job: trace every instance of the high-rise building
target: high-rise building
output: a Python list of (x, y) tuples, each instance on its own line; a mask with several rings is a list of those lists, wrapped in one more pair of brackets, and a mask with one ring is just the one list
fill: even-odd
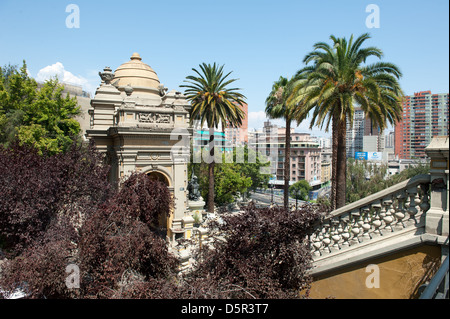
[(347, 157), (355, 158), (355, 152), (361, 152), (363, 147), (363, 142), (365, 119), (363, 109), (357, 108), (354, 113), (353, 124), (354, 125), (350, 125), (350, 121), (347, 121), (346, 145), (346, 149)]
[(353, 121), (353, 125), (350, 125), (350, 121), (347, 121), (346, 148), (347, 158), (354, 158), (357, 152), (383, 152), (385, 147), (385, 138), (381, 129), (370, 118), (365, 115), (364, 111), (360, 108), (356, 108), (354, 114)]
[(395, 126), (395, 154), (401, 159), (424, 158), (426, 157), (424, 149), (430, 143), (433, 136), (443, 135), (447, 137), (449, 126), (448, 122), (449, 110), (449, 93), (436, 94), (432, 94), (431, 91), (422, 91), (410, 96), (405, 96), (403, 103), (403, 116), (402, 121)]
[(394, 140), (395, 142), (394, 135), (394, 131), (387, 132), (389, 133), (385, 135), (385, 148), (394, 148)]

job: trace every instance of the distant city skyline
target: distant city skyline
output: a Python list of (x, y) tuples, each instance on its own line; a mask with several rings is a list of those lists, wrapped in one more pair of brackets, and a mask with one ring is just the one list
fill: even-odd
[[(138, 52), (144, 61), (154, 69), (163, 84), (170, 89), (180, 90), (183, 81), (201, 62), (225, 64), (225, 71), (233, 71), (230, 77), (239, 79), (236, 84), (247, 98), (249, 121), (248, 128), (262, 128), (265, 120), (265, 100), (273, 84), (280, 76), (291, 77), (302, 67), (303, 56), (312, 50), (314, 42), (328, 42), (331, 34), (347, 38), (369, 32), (372, 38), (365, 45), (378, 47), (384, 51), (383, 61), (396, 63), (404, 74), (400, 82), (406, 96), (417, 92), (430, 90), (434, 93), (449, 93), (449, 63), (449, 4), (447, 0), (421, 1), (375, 1), (371, 3), (358, 0), (313, 2), (309, 1), (236, 1), (232, 0), (222, 3), (207, 1), (134, 1), (131, 6), (117, 1), (102, 2), (78, 1), (73, 3), (78, 10), (78, 20), (71, 18), (76, 13), (66, 1), (7, 1), (0, 2), (0, 27), (4, 30), (1, 37), (3, 45), (0, 54), (0, 65), (20, 65), (26, 59), (29, 75), (41, 81), (57, 75), (61, 81), (80, 85), (93, 95), (100, 82), (98, 74), (106, 65), (114, 70), (134, 52)], [(366, 11), (370, 3), (379, 7), (379, 26), (372, 28), (367, 22), (371, 13)], [(299, 132), (307, 132), (319, 137), (331, 135), (317, 128), (309, 130), (309, 119), (294, 128)], [(275, 124), (284, 125), (282, 120), (272, 120)]]

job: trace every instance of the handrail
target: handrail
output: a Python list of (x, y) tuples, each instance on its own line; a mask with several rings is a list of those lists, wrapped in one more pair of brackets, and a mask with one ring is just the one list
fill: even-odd
[(446, 276), (447, 276), (446, 280), (448, 281), (449, 266), (449, 257), (448, 255), (438, 270), (424, 290), (419, 299), (432, 299), (440, 285)]

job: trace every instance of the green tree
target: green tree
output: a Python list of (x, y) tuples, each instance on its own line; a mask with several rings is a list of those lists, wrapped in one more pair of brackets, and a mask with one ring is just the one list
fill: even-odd
[(34, 102), (37, 94), (37, 83), (35, 80), (28, 76), (26, 64), (24, 60), (22, 67), (18, 70), (17, 66), (8, 65), (0, 68), (0, 145), (8, 146), (15, 140), (17, 132), (17, 128), (23, 124), (25, 114)]
[(64, 87), (55, 79), (47, 81), (39, 89), (35, 80), (27, 74), (25, 60), (20, 70), (13, 66), (0, 67), (0, 144), (8, 146), (17, 138), (21, 144), (32, 145), (38, 149), (41, 154), (45, 151), (51, 154), (55, 154), (65, 150), (78, 138), (81, 130), (80, 124), (74, 118), (80, 111), (75, 97), (71, 98), (68, 94), (64, 97), (63, 91)]
[(385, 188), (388, 166), (385, 164), (378, 165), (364, 160), (347, 159), (347, 172), (346, 176), (347, 180), (346, 185), (346, 204), (353, 202), (377, 192)]
[(291, 93), (293, 81), (281, 76), (280, 76), (279, 80), (274, 83), (271, 91), (266, 99), (266, 106), (265, 111), (269, 118), (275, 119), (280, 118), (284, 119), (286, 123), (285, 145), (284, 166), (284, 208), (287, 209), (289, 205), (289, 192), (290, 170), (290, 153), (291, 127), (291, 123), (293, 119), (293, 109), (292, 105), (287, 103), (287, 101)]
[(244, 175), (239, 169), (239, 164), (233, 163), (225, 163), (215, 166), (215, 201), (218, 205), (222, 205), (234, 202), (239, 193), (240, 194), (246, 193), (251, 185), (252, 185), (252, 181), (250, 177)]
[(290, 186), (289, 191), (291, 196), (299, 200), (307, 200), (309, 197), (309, 192), (312, 188), (306, 180), (300, 180)]
[(192, 124), (197, 119), (202, 127), (205, 122), (210, 129), (210, 137), (209, 150), (211, 158), (208, 169), (209, 179), (209, 186), (207, 202), (207, 208), (210, 213), (214, 211), (214, 179), (215, 153), (214, 138), (213, 129), (217, 129), (220, 125), (223, 132), (226, 126), (239, 127), (242, 123), (245, 114), (241, 108), (244, 102), (245, 96), (239, 92), (240, 88), (229, 88), (229, 85), (238, 79), (227, 79), (232, 72), (224, 74), (223, 65), (221, 66), (203, 63), (199, 65), (201, 72), (194, 68), (192, 70), (197, 74), (187, 76), (185, 81), (190, 84), (179, 86), (186, 88), (185, 93), (192, 106), (190, 118)]
[[(270, 163), (265, 155), (260, 153), (261, 152), (256, 153), (255, 149), (249, 148), (245, 144), (243, 148), (239, 151), (243, 151), (244, 161), (242, 162), (238, 160), (237, 151), (236, 147), (233, 152), (233, 157), (237, 163), (237, 168), (242, 175), (250, 178), (252, 183), (248, 188), (248, 190), (256, 190), (256, 188), (261, 187), (267, 186), (270, 178), (270, 170), (269, 172)], [(248, 162), (251, 157), (252, 161)], [(253, 163), (253, 158), (255, 160)]]
[[(216, 163), (214, 172), (215, 180), (215, 197), (214, 202), (219, 205), (222, 205), (234, 202), (236, 197), (237, 193), (249, 195), (250, 191), (267, 184), (271, 175), (263, 169), (270, 166), (270, 162), (263, 159), (261, 154), (257, 154), (254, 150), (245, 145), (241, 150), (236, 148), (231, 152), (222, 154), (222, 163)], [(203, 198), (207, 198), (209, 189), (208, 166), (204, 163), (194, 163), (191, 161), (188, 165), (189, 175), (189, 180), (192, 176), (192, 171), (199, 178), (200, 190)], [(249, 162), (249, 158), (253, 159)]]
[(348, 159), (347, 165), (346, 204), (348, 204), (363, 198), (418, 175), (423, 174), (427, 174), (429, 171), (429, 165), (417, 163), (397, 174), (388, 176), (388, 164), (377, 164), (362, 160)]
[(25, 143), (36, 146), (41, 152), (45, 150), (53, 154), (58, 153), (68, 148), (81, 131), (80, 123), (73, 118), (79, 113), (79, 108), (75, 97), (72, 98), (67, 94), (64, 98), (62, 93), (65, 88), (55, 80), (46, 81), (39, 91), (35, 101), (24, 115), (24, 125), (19, 128), (18, 132), (18, 136), (21, 143)]
[(305, 67), (297, 72), (297, 76), (307, 76), (309, 89), (305, 101), (305, 106), (297, 111), (296, 118), (303, 118), (313, 109), (310, 127), (316, 125), (328, 131), (331, 122), (333, 155), (332, 164), (332, 185), (331, 204), (333, 209), (344, 206), (346, 199), (346, 126), (348, 121), (351, 125), (356, 105), (362, 108), (366, 117), (370, 118), (382, 130), (386, 127), (388, 122), (393, 125), (401, 119), (401, 99), (403, 94), (398, 81), (402, 74), (397, 66), (388, 62), (378, 62), (371, 64), (365, 64), (367, 59), (374, 57), (380, 59), (384, 56), (380, 48), (372, 47), (361, 48), (362, 44), (371, 37), (366, 33), (353, 40), (353, 34), (348, 42), (345, 38), (337, 38), (331, 35), (332, 45), (324, 42), (319, 42), (314, 45), (314, 50), (305, 56), (303, 62), (307, 65), (312, 61), (313, 65)]

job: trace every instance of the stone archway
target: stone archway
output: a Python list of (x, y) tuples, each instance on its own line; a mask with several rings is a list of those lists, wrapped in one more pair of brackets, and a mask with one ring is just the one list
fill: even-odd
[[(152, 169), (144, 173), (148, 176), (153, 180), (156, 180), (165, 184), (168, 188), (171, 195), (173, 202), (173, 189), (170, 176), (166, 174), (168, 173), (159, 170)], [(171, 211), (170, 215), (165, 214), (161, 214), (159, 218), (159, 225), (161, 232), (161, 236), (166, 238), (170, 238), (171, 234), (170, 235), (170, 230), (173, 218), (173, 211)]]
[(170, 184), (168, 178), (163, 173), (156, 171), (151, 171), (146, 174), (150, 177), (150, 179), (159, 181), (163, 183), (168, 187), (170, 186)]

